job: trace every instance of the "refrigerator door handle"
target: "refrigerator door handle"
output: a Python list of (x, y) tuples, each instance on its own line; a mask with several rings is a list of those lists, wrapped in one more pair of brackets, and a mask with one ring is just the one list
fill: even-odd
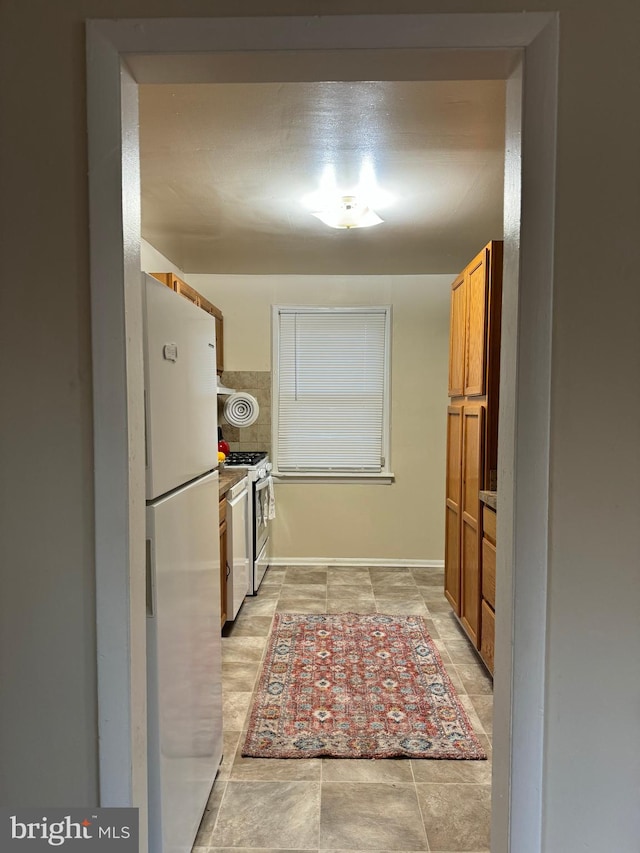
[(148, 471), (149, 467), (149, 448), (148, 425), (148, 412), (147, 389), (145, 388), (143, 393), (144, 405), (144, 435), (145, 457), (145, 471)]
[(155, 617), (155, 592), (154, 573), (152, 559), (152, 539), (146, 539), (146, 613), (147, 617)]

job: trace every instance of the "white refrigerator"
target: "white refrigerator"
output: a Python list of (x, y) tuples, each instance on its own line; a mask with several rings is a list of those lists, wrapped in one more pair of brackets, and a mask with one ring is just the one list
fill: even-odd
[(217, 445), (217, 387), (214, 318), (150, 276), (143, 274), (147, 507), (147, 610), (149, 853), (190, 853), (222, 755), (222, 713)]

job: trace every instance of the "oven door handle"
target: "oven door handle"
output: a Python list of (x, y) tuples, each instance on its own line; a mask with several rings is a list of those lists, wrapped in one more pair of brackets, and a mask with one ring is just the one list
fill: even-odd
[(259, 555), (263, 548), (265, 543), (269, 538), (269, 534), (268, 525), (262, 528), (260, 535), (256, 537), (256, 556)]
[(269, 483), (269, 479), (268, 477), (264, 479), (257, 482), (256, 481), (255, 488), (256, 492), (258, 492), (268, 487)]

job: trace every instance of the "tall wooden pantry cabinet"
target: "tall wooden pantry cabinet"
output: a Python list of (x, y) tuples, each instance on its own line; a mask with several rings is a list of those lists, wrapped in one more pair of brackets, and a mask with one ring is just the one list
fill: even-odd
[(451, 298), (449, 370), (449, 406), (447, 412), (446, 512), (445, 531), (445, 594), (470, 639), (477, 648), (481, 648), (482, 558), (482, 515), (479, 494), (480, 489), (496, 489), (501, 301), (502, 295), (502, 241), (493, 241), (484, 247), (452, 283)]

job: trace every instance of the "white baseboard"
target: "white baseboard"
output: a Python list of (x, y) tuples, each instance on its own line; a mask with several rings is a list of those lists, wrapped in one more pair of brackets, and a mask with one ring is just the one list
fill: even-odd
[(444, 568), (444, 560), (419, 560), (376, 558), (356, 558), (316, 557), (312, 558), (306, 557), (272, 557), (269, 562), (270, 566), (290, 566), (313, 567), (339, 566), (352, 567), (427, 568), (440, 569)]

